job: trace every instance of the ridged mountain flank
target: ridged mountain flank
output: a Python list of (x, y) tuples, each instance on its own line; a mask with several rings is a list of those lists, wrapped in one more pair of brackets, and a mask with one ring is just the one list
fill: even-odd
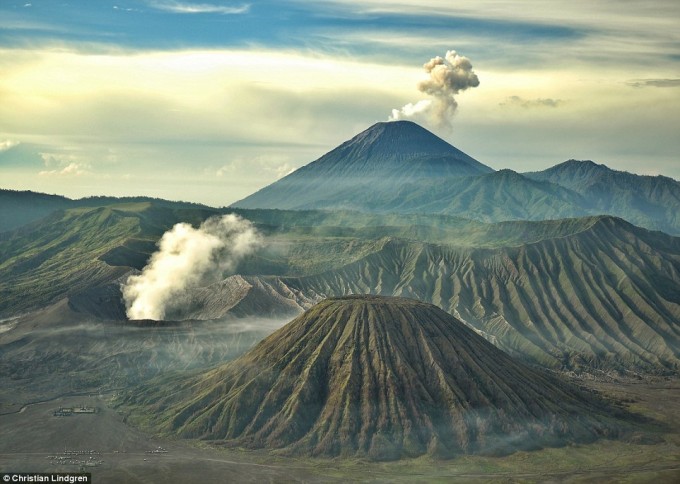
[(592, 213), (609, 214), (624, 218), (634, 224), (656, 230), (661, 230), (674, 235), (680, 234), (680, 182), (669, 177), (640, 175), (611, 169), (606, 166), (589, 161), (570, 160), (540, 172), (526, 173), (527, 177), (537, 181), (554, 183), (575, 192), (583, 197), (583, 207)]
[(391, 194), (408, 184), (444, 178), (474, 176), (494, 172), (491, 168), (475, 160), (427, 130), (411, 121), (379, 122), (318, 159), (233, 205), (237, 207), (293, 209), (331, 208), (364, 209), (374, 195)]
[(324, 300), (276, 332), (240, 358), (201, 375), (178, 381), (176, 376), (153, 382), (128, 398), (128, 403), (143, 404), (151, 419), (165, 431), (189, 438), (205, 439), (243, 447), (277, 449), (286, 454), (314, 456), (353, 456), (379, 460), (390, 460), (427, 454), (438, 459), (469, 453), (501, 453), (616, 435), (621, 427), (614, 417), (615, 409), (595, 396), (550, 374), (529, 367), (512, 359), (447, 313), (430, 304), (409, 299), (374, 296), (349, 296)]
[[(493, 249), (472, 249), (390, 240), (378, 251), (339, 269), (307, 277), (283, 279), (293, 293), (339, 296), (351, 293), (372, 293), (413, 298), (433, 303), (482, 331), (498, 346), (514, 355), (541, 365), (571, 370), (590, 368), (676, 373), (680, 367), (680, 238), (639, 228), (612, 216), (540, 224), (546, 231), (544, 240), (518, 246)], [(498, 234), (522, 229), (513, 222), (493, 226)]]

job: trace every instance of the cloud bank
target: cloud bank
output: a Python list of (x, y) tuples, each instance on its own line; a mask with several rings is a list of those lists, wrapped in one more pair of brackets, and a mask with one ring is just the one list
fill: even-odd
[(498, 104), (501, 106), (516, 106), (524, 108), (556, 108), (564, 103), (564, 100), (551, 98), (546, 98), (526, 99), (516, 95), (508, 97), (504, 102)]
[(130, 276), (122, 288), (128, 318), (162, 320), (173, 313), (173, 299), (182, 294), (190, 288), (215, 282), (224, 276), (225, 272), (232, 271), (240, 260), (261, 245), (261, 237), (250, 221), (233, 214), (229, 214), (221, 217), (212, 217), (196, 228), (187, 223), (178, 223), (163, 235), (158, 244), (159, 250), (153, 254), (149, 262), (140, 275)]
[(450, 127), (452, 118), (458, 106), (455, 96), (462, 91), (479, 85), (478, 76), (474, 73), (472, 65), (468, 58), (460, 55), (454, 50), (448, 50), (444, 58), (437, 56), (423, 65), (429, 77), (425, 80), (418, 83), (418, 89), (423, 93), (429, 95), (431, 99), (421, 100), (415, 103), (410, 103), (399, 109), (393, 109), (389, 120), (396, 120), (420, 116), (424, 116), (429, 122), (438, 127)]

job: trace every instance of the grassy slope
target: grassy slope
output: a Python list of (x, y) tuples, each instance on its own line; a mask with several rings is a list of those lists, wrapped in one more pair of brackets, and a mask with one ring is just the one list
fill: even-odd
[(126, 271), (121, 268), (114, 268), (97, 259), (101, 254), (139, 233), (139, 219), (123, 210), (107, 207), (91, 209), (73, 209), (36, 224), (29, 230), (25, 229), (11, 234), (0, 242), (0, 294), (0, 312), (18, 312), (34, 307), (47, 305), (64, 294), (117, 277)]
[(72, 201), (64, 197), (26, 191), (4, 190), (0, 188), (0, 233), (14, 229), (40, 219), (59, 209), (64, 209), (69, 207)]
[(89, 287), (114, 280), (129, 270), (128, 265), (114, 266), (102, 261), (108, 253), (137, 241), (146, 243), (145, 247), (148, 251), (164, 231), (180, 220), (198, 220), (206, 218), (207, 214), (200, 210), (175, 211), (156, 207), (149, 202), (136, 202), (107, 205), (98, 207), (84, 207), (55, 212), (46, 218), (15, 230), (3, 233), (0, 242), (0, 314), (14, 314), (34, 308), (43, 307), (67, 295)]
[(0, 188), (0, 233), (12, 231), (48, 216), (60, 210), (66, 210), (74, 208), (93, 208), (119, 204), (152, 203), (156, 206), (174, 209), (210, 209), (204, 205), (188, 202), (174, 202), (156, 198), (146, 197), (114, 197), (106, 196), (88, 197), (74, 200), (61, 196), (28, 191), (9, 190)]

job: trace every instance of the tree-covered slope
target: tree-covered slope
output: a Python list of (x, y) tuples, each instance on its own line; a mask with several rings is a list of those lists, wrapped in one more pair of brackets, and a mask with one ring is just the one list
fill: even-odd
[(210, 208), (200, 204), (186, 202), (176, 202), (148, 197), (113, 197), (105, 196), (87, 197), (79, 199), (71, 199), (66, 197), (29, 191), (6, 190), (0, 188), (0, 233), (10, 231), (49, 216), (57, 211), (75, 208), (92, 208), (115, 204), (152, 203), (156, 206), (174, 209), (208, 209)]
[(398, 191), (390, 192), (375, 196), (375, 201), (368, 200), (365, 208), (369, 210), (408, 213), (436, 213), (489, 222), (513, 220), (546, 220), (584, 216), (590, 213), (584, 209), (582, 197), (572, 191), (550, 182), (536, 181), (510, 170), (501, 170), (496, 172), (479, 176), (453, 179), (445, 178), (430, 182), (419, 182), (411, 184)]

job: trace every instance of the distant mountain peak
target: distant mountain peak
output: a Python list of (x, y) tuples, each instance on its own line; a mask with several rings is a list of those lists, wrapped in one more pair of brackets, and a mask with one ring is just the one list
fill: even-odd
[[(580, 165), (599, 166), (606, 166), (604, 165), (595, 163), (594, 161), (590, 160), (584, 160), (570, 159), (562, 163), (562, 165), (568, 165), (566, 164), (576, 165)], [(556, 166), (560, 166), (559, 164)]]
[[(456, 161), (471, 165), (487, 168), (481, 171), (493, 171), (489, 168), (485, 167), (444, 140), (416, 123), (409, 121), (399, 120), (401, 121), (378, 122), (339, 146), (328, 154), (341, 153), (344, 157), (342, 161), (347, 164), (354, 158), (365, 156), (370, 157), (390, 158), (394, 161), (399, 162), (412, 158), (438, 156), (456, 156)], [(327, 161), (325, 156), (312, 163)]]
[(581, 205), (586, 213), (595, 214), (606, 214), (618, 216), (633, 224), (653, 230), (661, 230), (671, 234), (680, 234), (680, 221), (678, 217), (680, 202), (680, 182), (672, 178), (661, 176), (639, 175), (625, 171), (616, 170), (589, 160), (580, 161), (571, 159), (542, 171), (527, 173), (522, 175), (537, 181), (554, 183), (578, 194), (582, 197)]
[(398, 121), (379, 122), (371, 126), (348, 141), (347, 144), (360, 143), (374, 144), (389, 141), (395, 142), (399, 148), (408, 147), (418, 147), (419, 151), (428, 152), (441, 150), (450, 151), (451, 145), (442, 139), (416, 123), (410, 121), (400, 120)]
[(487, 175), (495, 178), (499, 178), (516, 179), (525, 178), (521, 174), (511, 169), (502, 169)]
[(325, 155), (256, 193), (234, 204), (234, 206), (244, 208), (321, 209), (336, 208), (361, 210), (366, 208), (366, 197), (371, 199), (370, 204), (378, 208), (382, 201), (390, 199), (403, 187), (424, 181), (439, 180), (446, 178), (476, 176), (491, 173), (493, 169), (477, 161), (426, 129), (410, 121), (378, 122), (337, 147)]
[(551, 168), (552, 169), (572, 169), (574, 168), (581, 169), (585, 168), (590, 169), (596, 169), (604, 171), (614, 171), (610, 169), (610, 168), (603, 164), (598, 164), (591, 160), (582, 160), (570, 159)]
[(403, 164), (414, 159), (437, 156), (453, 158), (449, 161), (475, 167), (479, 172), (492, 172), (492, 169), (483, 165), (456, 148), (438, 136), (412, 121), (388, 121), (377, 123), (346, 141), (326, 155), (306, 166), (316, 165), (329, 162), (328, 155), (339, 154), (343, 157), (339, 162), (349, 165), (361, 158), (374, 158), (384, 161), (391, 160), (391, 168), (404, 168)]

